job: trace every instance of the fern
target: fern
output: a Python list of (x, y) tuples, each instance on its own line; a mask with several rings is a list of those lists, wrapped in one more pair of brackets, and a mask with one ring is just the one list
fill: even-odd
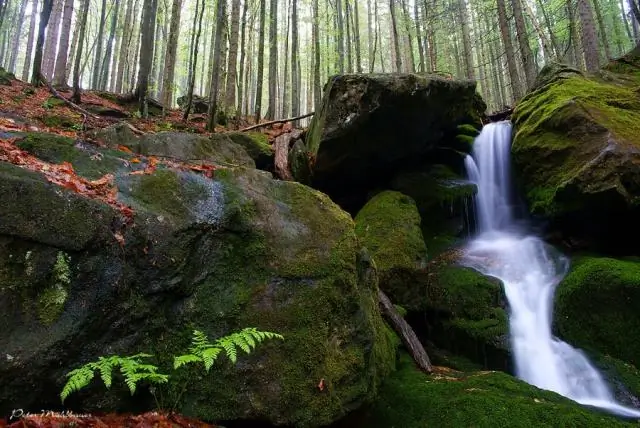
[(90, 362), (79, 368), (73, 370), (66, 375), (69, 378), (60, 395), (62, 402), (72, 393), (80, 390), (88, 385), (94, 377), (96, 371), (100, 373), (100, 377), (107, 388), (110, 388), (112, 383), (112, 373), (114, 368), (119, 367), (125, 381), (132, 395), (135, 393), (137, 385), (140, 381), (145, 381), (157, 384), (166, 383), (168, 380), (168, 375), (157, 373), (158, 368), (154, 365), (141, 363), (141, 359), (152, 357), (148, 354), (141, 353), (132, 356), (122, 357), (116, 355), (108, 357), (100, 357), (96, 362)]
[(246, 328), (238, 332), (219, 338), (212, 344), (204, 333), (198, 330), (194, 330), (193, 334), (192, 343), (189, 349), (189, 353), (174, 358), (174, 370), (188, 364), (202, 362), (207, 373), (215, 362), (222, 350), (233, 364), (237, 361), (238, 348), (248, 354), (254, 350), (257, 344), (267, 339), (285, 339), (282, 335), (276, 333), (260, 331), (255, 328)]

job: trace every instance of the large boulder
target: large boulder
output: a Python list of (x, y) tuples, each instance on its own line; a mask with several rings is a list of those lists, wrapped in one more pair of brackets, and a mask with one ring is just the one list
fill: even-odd
[[(351, 218), (324, 195), (301, 184), (273, 180), (269, 174), (252, 169), (218, 167), (212, 179), (186, 168), (170, 168), (158, 163), (156, 171), (145, 169), (150, 160), (142, 155), (132, 162), (132, 155), (62, 139), (45, 148), (33, 142), (47, 139), (42, 133), (23, 147), (54, 160), (77, 159), (79, 174), (96, 176), (107, 171), (114, 174), (118, 202), (134, 209), (133, 222), (124, 222), (120, 209), (47, 182), (41, 175), (0, 161), (0, 311), (2, 360), (0, 367), (0, 414), (18, 408), (33, 411), (60, 407), (59, 394), (68, 371), (104, 355), (145, 352), (155, 355), (150, 361), (172, 376), (167, 388), (155, 391), (155, 397), (164, 398), (161, 404), (170, 408), (176, 399), (176, 411), (205, 420), (258, 420), (280, 425), (307, 427), (329, 424), (373, 397), (382, 379), (393, 368), (396, 342), (383, 322), (377, 305), (375, 275), (364, 275), (359, 262), (360, 247)], [(202, 370), (172, 371), (172, 356), (186, 352), (193, 328), (202, 330), (212, 339), (250, 325), (284, 335), (285, 340), (266, 343), (249, 356), (240, 356), (235, 366), (221, 360), (208, 375)], [(95, 385), (71, 395), (64, 404), (77, 411), (137, 411), (154, 407), (154, 397), (147, 385), (140, 385), (133, 398), (119, 382), (107, 391), (96, 380)]]
[(555, 299), (555, 327), (559, 336), (573, 345), (616, 358), (636, 366), (640, 366), (640, 344), (635, 336), (640, 329), (640, 261), (636, 259), (630, 260), (623, 260), (601, 257), (581, 257), (574, 259), (572, 269), (558, 287)]
[(635, 219), (640, 212), (640, 100), (638, 94), (640, 63), (636, 57), (627, 57), (613, 63), (597, 75), (588, 76), (564, 66), (551, 65), (543, 69), (534, 90), (519, 102), (513, 114), (515, 133), (512, 149), (515, 171), (532, 212), (552, 221), (553, 225), (564, 232), (564, 240), (606, 250), (622, 250), (632, 248), (640, 237), (640, 230)]
[[(427, 261), (427, 254), (430, 250), (425, 244), (421, 229), (421, 220), (416, 204), (412, 198), (396, 191), (384, 191), (373, 197), (360, 211), (355, 218), (357, 235), (368, 249), (377, 267), (380, 288), (387, 293), (392, 302), (408, 310), (407, 318), (425, 339), (439, 347), (466, 357), (482, 366), (503, 369), (509, 368), (508, 341), (508, 320), (502, 284), (496, 279), (485, 276), (474, 270), (455, 264), (461, 251), (453, 249)], [(437, 244), (437, 238), (430, 241)]]
[(533, 426), (540, 427), (634, 427), (636, 422), (627, 422), (580, 405), (555, 393), (539, 389), (504, 373), (481, 371), (463, 373), (445, 369), (437, 370), (432, 376), (420, 372), (409, 357), (403, 354), (398, 369), (383, 386), (379, 398), (371, 405), (351, 415), (339, 424), (337, 428), (365, 427), (372, 428), (402, 427), (407, 428), (440, 427), (444, 428), (475, 427), (482, 428), (505, 427), (525, 428)]
[(311, 183), (351, 212), (356, 212), (366, 201), (369, 191), (378, 188), (388, 188), (388, 183), (400, 172), (444, 159), (452, 163), (462, 164), (461, 152), (470, 151), (469, 141), (460, 141), (458, 125), (469, 124), (476, 128), (480, 128), (480, 116), (487, 107), (476, 93), (476, 82), (448, 80), (437, 76), (414, 74), (367, 74), (363, 75), (344, 75), (332, 77), (325, 87), (323, 104), (312, 120), (307, 140), (306, 147), (314, 163)]

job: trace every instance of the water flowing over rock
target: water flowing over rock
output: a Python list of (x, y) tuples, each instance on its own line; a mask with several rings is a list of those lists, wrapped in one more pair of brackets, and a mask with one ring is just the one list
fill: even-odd
[(579, 71), (563, 66), (553, 65), (543, 68), (534, 90), (519, 102), (513, 114), (515, 134), (512, 150), (516, 176), (533, 213), (551, 221), (553, 228), (561, 231), (563, 240), (573, 246), (587, 246), (593, 249), (622, 253), (635, 247), (640, 237), (640, 227), (636, 220), (640, 212), (640, 102), (637, 89), (640, 84), (640, 58), (631, 55), (611, 63), (596, 76), (584, 76)]
[(510, 309), (510, 333), (517, 376), (538, 387), (556, 392), (583, 404), (597, 407), (625, 416), (640, 417), (640, 410), (625, 407), (617, 403), (601, 375), (581, 351), (554, 337), (551, 332), (553, 295), (557, 284), (567, 272), (568, 263), (566, 258), (558, 254), (540, 239), (518, 228), (514, 218), (509, 189), (510, 165), (509, 149), (511, 124), (507, 121), (487, 125), (474, 144), (473, 158), (466, 158), (471, 177), (478, 185), (476, 202), (479, 219), (479, 235), (470, 243), (465, 256), (465, 263), (485, 274), (499, 278), (503, 282)]
[(435, 76), (415, 74), (372, 74), (368, 75), (345, 75), (333, 77), (324, 89), (323, 105), (313, 118), (306, 144), (314, 160), (312, 186), (326, 193), (340, 205), (355, 213), (366, 201), (369, 191), (378, 188), (388, 188), (388, 183), (401, 172), (413, 169), (420, 170), (427, 164), (446, 162), (461, 165), (462, 157), (458, 152), (468, 152), (471, 146), (455, 137), (460, 134), (458, 125), (469, 124), (476, 128), (480, 128), (480, 117), (487, 106), (476, 93), (476, 83), (472, 81), (454, 81)]
[[(254, 419), (284, 425), (305, 427), (327, 425), (372, 398), (379, 384), (393, 366), (396, 344), (378, 311), (375, 275), (359, 275), (358, 256), (360, 248), (351, 218), (323, 194), (298, 183), (276, 181), (267, 173), (249, 168), (217, 168), (212, 179), (191, 170), (159, 165), (147, 171), (148, 158), (96, 147), (41, 133), (37, 138), (25, 139), (22, 148), (54, 162), (72, 161), (79, 175), (95, 178), (113, 172), (119, 201), (134, 208), (133, 223), (125, 226), (118, 211), (107, 205), (46, 182), (40, 175), (3, 162), (0, 166), (0, 307), (2, 363), (0, 367), (0, 415), (16, 408), (32, 410), (60, 408), (59, 394), (68, 371), (103, 355), (155, 354), (152, 363), (165, 367), (176, 383), (165, 398), (176, 398), (185, 386), (177, 411), (206, 420)], [(286, 340), (265, 344), (249, 356), (239, 356), (237, 366), (219, 361), (209, 374), (172, 371), (172, 356), (186, 351), (193, 327), (204, 331), (211, 339), (248, 326), (283, 334)], [(73, 394), (64, 404), (85, 411), (127, 411), (154, 408), (154, 400), (147, 387), (140, 387), (134, 396), (116, 383), (110, 391), (97, 385)], [(152, 155), (165, 148), (183, 147), (191, 160), (201, 140), (187, 136), (173, 140), (173, 134), (164, 134), (152, 145), (139, 144)], [(202, 155), (216, 161), (215, 147)]]

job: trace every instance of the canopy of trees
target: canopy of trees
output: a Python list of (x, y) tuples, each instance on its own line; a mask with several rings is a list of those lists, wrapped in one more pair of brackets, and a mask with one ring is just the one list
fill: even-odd
[(560, 61), (588, 71), (597, 70), (604, 62), (635, 47), (640, 39), (640, 0), (185, 0), (0, 0), (0, 66), (36, 83), (43, 77), (61, 87), (73, 82), (77, 101), (83, 88), (133, 94), (139, 101), (144, 115), (149, 96), (173, 108), (178, 97), (191, 93), (210, 99), (210, 128), (219, 114), (248, 116), (252, 120), (294, 116), (313, 111), (321, 98), (321, 86), (332, 74), (371, 72), (430, 72), (453, 78), (475, 78), (490, 110), (498, 110), (520, 98), (533, 84), (537, 71), (548, 61)]

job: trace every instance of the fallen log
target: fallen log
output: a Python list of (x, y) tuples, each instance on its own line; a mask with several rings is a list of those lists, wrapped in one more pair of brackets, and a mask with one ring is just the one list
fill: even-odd
[(315, 112), (311, 112), (304, 115), (299, 116), (291, 118), (275, 120), (261, 123), (244, 128), (239, 131), (244, 132), (263, 127), (273, 125), (273, 124), (284, 123), (300, 120), (311, 116), (315, 114)]
[(288, 163), (288, 155), (290, 142), (298, 139), (302, 134), (303, 130), (292, 130), (291, 132), (282, 134), (276, 138), (273, 145), (274, 153), (274, 158), (275, 172), (277, 177), (283, 180), (292, 181), (293, 179)]
[(424, 348), (411, 327), (398, 312), (385, 293), (380, 290), (378, 292), (378, 299), (383, 314), (388, 322), (394, 330), (400, 337), (405, 347), (420, 369), (428, 373), (433, 372), (433, 367), (427, 354)]

